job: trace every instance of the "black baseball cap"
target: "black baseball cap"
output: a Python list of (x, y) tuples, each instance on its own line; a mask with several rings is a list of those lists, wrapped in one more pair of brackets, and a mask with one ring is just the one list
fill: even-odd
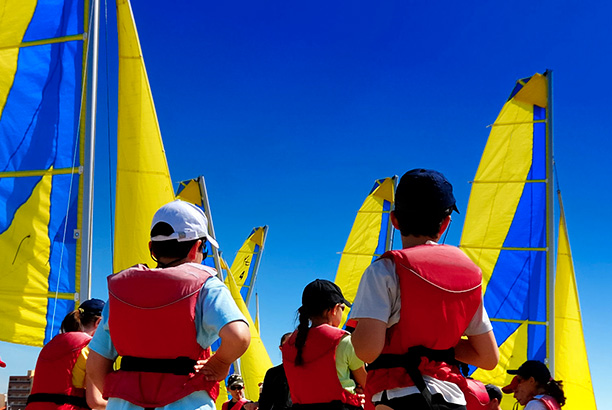
[(316, 280), (308, 284), (304, 289), (302, 297), (302, 305), (311, 309), (312, 310), (324, 310), (342, 303), (351, 308), (352, 304), (345, 299), (339, 286), (329, 280), (317, 279)]
[(84, 301), (79, 307), (80, 310), (85, 313), (97, 316), (102, 316), (102, 311), (105, 305), (105, 302), (99, 299), (94, 298)]
[(497, 386), (492, 384), (486, 384), (485, 387), (488, 394), (490, 400), (497, 399), (499, 403), (501, 401), (503, 396), (502, 393), (501, 389)]
[(551, 374), (549, 370), (545, 364), (539, 361), (535, 360), (528, 360), (521, 365), (518, 369), (514, 370), (507, 370), (507, 373), (513, 375), (517, 375), (524, 379), (528, 379), (532, 377), (539, 383), (543, 385), (547, 383), (551, 380)]
[(417, 168), (406, 172), (401, 178), (396, 190), (395, 199), (395, 211), (400, 213), (405, 212), (415, 212), (440, 213), (448, 209), (451, 209), (459, 213), (457, 208), (452, 186), (442, 173), (433, 170)]

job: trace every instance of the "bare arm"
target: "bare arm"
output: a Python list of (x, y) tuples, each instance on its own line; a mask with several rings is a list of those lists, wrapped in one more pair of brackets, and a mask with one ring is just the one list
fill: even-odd
[(230, 366), (238, 358), (246, 351), (250, 343), (251, 336), (248, 326), (245, 322), (238, 320), (229, 323), (222, 327), (219, 333), (221, 340), (220, 346), (212, 357), (204, 363), (200, 371), (205, 377), (208, 380), (220, 381), (228, 375)]
[(106, 409), (107, 400), (103, 399), (102, 393), (104, 388), (104, 382), (106, 375), (112, 372), (113, 368), (113, 361), (106, 358), (92, 350), (91, 350), (88, 357), (86, 365), (86, 399), (89, 406), (93, 409)]
[(363, 388), (365, 388), (366, 383), (367, 373), (364, 366), (354, 370), (350, 370), (357, 384)]
[(351, 336), (352, 343), (356, 354), (361, 360), (367, 363), (373, 362), (380, 354), (384, 346), (387, 327), (386, 323), (378, 319), (360, 318), (354, 331)]
[(483, 334), (472, 336), (468, 336), (467, 339), (462, 339), (455, 347), (455, 355), (456, 359), (462, 362), (473, 365), (486, 370), (493, 370), (499, 361), (499, 352), (493, 331), (488, 332)]

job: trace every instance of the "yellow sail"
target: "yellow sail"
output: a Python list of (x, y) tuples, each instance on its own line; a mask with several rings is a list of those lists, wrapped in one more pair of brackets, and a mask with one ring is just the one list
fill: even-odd
[(148, 243), (150, 236), (150, 224), (155, 211), (164, 204), (174, 200), (173, 190), (158, 123), (133, 16), (129, 0), (117, 0), (117, 19), (119, 42), (119, 73), (118, 128), (117, 135), (118, 143), (115, 215), (114, 268), (115, 273), (137, 263), (150, 262)]
[(248, 321), (251, 334), (251, 341), (248, 349), (240, 359), (240, 364), (241, 374), (245, 383), (245, 396), (249, 399), (256, 401), (259, 396), (259, 383), (263, 382), (266, 371), (272, 367), (273, 365), (254, 323), (251, 317), (237, 285), (230, 270), (227, 276), (226, 282), (235, 302)]
[[(361, 277), (363, 273), (373, 260), (383, 254), (390, 247), (392, 235), (392, 228), (389, 215), (394, 201), (396, 177), (389, 177), (375, 181), (372, 189), (359, 210), (343, 251), (335, 278), (335, 282), (342, 290), (344, 296), (350, 303), (354, 300)], [(347, 321), (350, 311), (347, 307), (343, 314), (342, 326)]]
[[(255, 282), (259, 263), (263, 250), (267, 233), (268, 226), (254, 228), (238, 251), (231, 266), (230, 270), (247, 306), (250, 301), (250, 297)], [(226, 279), (226, 285), (229, 285)]]
[(557, 255), (557, 263), (555, 291), (555, 374), (554, 378), (563, 381), (564, 391), (567, 401), (563, 410), (584, 410), (597, 409), (593, 390), (584, 337), (578, 293), (564, 210), (560, 192), (558, 192), (560, 211), (559, 235)]

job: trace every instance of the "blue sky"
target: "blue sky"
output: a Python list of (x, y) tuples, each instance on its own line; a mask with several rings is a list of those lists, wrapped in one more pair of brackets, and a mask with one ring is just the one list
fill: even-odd
[[(467, 7), (464, 2), (417, 2), (409, 1), (207, 2), (185, 1), (175, 5), (156, 0), (133, 0), (133, 7), (173, 181), (205, 175), (218, 239), (229, 261), (254, 226), (268, 224), (270, 228), (256, 288), (259, 295), (262, 336), (273, 362), (279, 362), (278, 337), (293, 328), (302, 288), (314, 278), (334, 278), (340, 255), (358, 209), (375, 180), (419, 167), (439, 169), (452, 181), (461, 214), (454, 220), (446, 243), (458, 244), (470, 188), (491, 125), (517, 79), (550, 69), (554, 70), (554, 149), (580, 291), (585, 334), (597, 401), (602, 405), (612, 399), (605, 383), (612, 361), (606, 348), (612, 333), (601, 312), (609, 312), (605, 296), (612, 287), (611, 262), (606, 238), (593, 238), (610, 231), (609, 213), (611, 200), (608, 165), (612, 83), (609, 76), (612, 34), (609, 22), (612, 5), (602, 1), (580, 7), (571, 2), (476, 2)], [(110, 273), (109, 196), (107, 123), (112, 130), (116, 115), (107, 116), (105, 91), (101, 91), (97, 150), (93, 296), (106, 299), (105, 276)], [(0, 354), (11, 367), (0, 371), (0, 392), (9, 374), (21, 374), (34, 365), (37, 350), (2, 344)], [(111, 47), (109, 51), (109, 83), (116, 81)], [(109, 4), (109, 23), (114, 25), (114, 11)], [(116, 36), (110, 28), (109, 42)]]

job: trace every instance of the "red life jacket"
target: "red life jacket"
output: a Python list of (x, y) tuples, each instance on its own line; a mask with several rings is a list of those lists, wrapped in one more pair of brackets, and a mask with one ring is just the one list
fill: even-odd
[[(87, 408), (85, 401), (85, 389), (74, 387), (72, 383), (72, 372), (82, 349), (90, 342), (91, 336), (82, 332), (68, 332), (56, 336), (43, 347), (37, 360), (31, 392), (31, 399), (27, 406), (27, 410), (74, 410)], [(31, 401), (40, 399), (44, 400), (54, 398), (72, 400), (76, 399), (82, 401), (82, 405), (68, 404), (57, 404), (51, 401)]]
[[(108, 277), (109, 299), (109, 330), (112, 342), (119, 355), (146, 359), (167, 359), (188, 358), (187, 361), (207, 358), (211, 356), (210, 348), (204, 349), (196, 341), (195, 312), (196, 302), (203, 284), (215, 273), (213, 269), (201, 265), (183, 264), (176, 267), (161, 269), (150, 269), (144, 265), (138, 265)], [(113, 397), (121, 398), (141, 407), (161, 407), (174, 402), (196, 391), (205, 390), (214, 401), (218, 395), (219, 383), (205, 380), (201, 373), (175, 374), (159, 371), (129, 371), (120, 369), (106, 376), (103, 396), (106, 398)]]
[(540, 401), (546, 406), (548, 410), (560, 410), (560, 407), (557, 401), (552, 396), (546, 395), (540, 395), (542, 396), (537, 396), (534, 398)]
[(333, 401), (338, 401), (355, 406), (361, 406), (361, 401), (359, 397), (343, 388), (338, 378), (336, 367), (336, 349), (341, 339), (348, 333), (340, 329), (325, 324), (310, 328), (308, 332), (306, 342), (302, 351), (303, 365), (299, 366), (294, 365), (298, 350), (295, 346), (297, 331), (293, 333), (284, 345), (282, 350), (283, 362), (289, 386), (292, 402), (297, 404), (329, 403)]
[[(398, 277), (401, 298), (400, 321), (388, 329), (382, 354), (405, 354), (410, 347), (421, 346), (437, 350), (445, 350), (454, 347), (459, 341), (481, 303), (481, 287), (482, 277), (480, 269), (459, 249), (450, 245), (426, 244), (414, 247), (387, 252), (381, 257), (393, 259)], [(366, 386), (368, 396), (389, 389), (412, 386), (414, 383), (403, 367), (377, 369), (369, 371)], [(456, 367), (446, 363), (422, 358), (419, 367), (421, 374), (457, 384), (464, 392), (467, 388), (467, 383)]]

